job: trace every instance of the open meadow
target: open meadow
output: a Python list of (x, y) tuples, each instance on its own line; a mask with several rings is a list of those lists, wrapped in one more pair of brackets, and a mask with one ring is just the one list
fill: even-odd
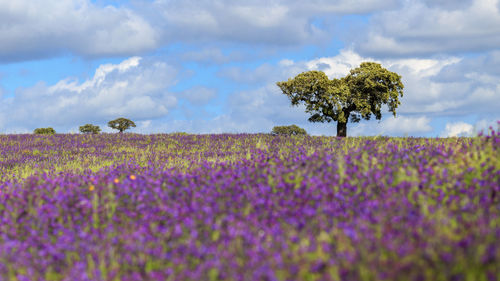
[(131, 134), (103, 134), (93, 135), (59, 134), (50, 136), (32, 135), (0, 135), (0, 280), (462, 280), (467, 281), (500, 280), (500, 132), (491, 131), (483, 136), (471, 138), (421, 138), (276, 136), (268, 134), (230, 134), (208, 135), (170, 134), (145, 135)]

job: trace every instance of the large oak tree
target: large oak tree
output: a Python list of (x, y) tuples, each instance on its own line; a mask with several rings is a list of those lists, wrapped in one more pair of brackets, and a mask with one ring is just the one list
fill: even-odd
[(401, 76), (384, 68), (380, 64), (372, 62), (362, 62), (359, 68), (352, 69), (347, 76), (339, 79), (329, 79), (323, 71), (312, 71), (304, 72), (289, 80), (277, 83), (278, 87), (290, 98), (292, 105), (305, 104), (307, 113), (311, 113), (310, 122), (337, 122), (337, 136), (344, 138), (347, 134), (347, 125), (348, 121), (358, 122), (362, 119), (369, 120), (373, 114), (378, 121), (382, 116), (381, 111), (383, 103), (387, 105), (390, 112), (396, 117), (396, 109), (400, 103), (399, 98), (403, 96), (404, 85), (401, 81)]

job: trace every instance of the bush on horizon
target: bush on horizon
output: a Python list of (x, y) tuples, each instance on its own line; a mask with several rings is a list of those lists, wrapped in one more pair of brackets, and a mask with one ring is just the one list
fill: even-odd
[(294, 124), (293, 125), (285, 126), (277, 126), (273, 127), (271, 134), (276, 135), (307, 135), (307, 133), (305, 129), (301, 128)]
[(36, 128), (33, 132), (34, 134), (45, 135), (52, 135), (56, 134), (56, 132), (52, 127), (48, 127), (46, 128)]
[(82, 133), (87, 134), (99, 134), (101, 131), (100, 127), (96, 125), (89, 124), (85, 124), (85, 125), (79, 127), (79, 131)]

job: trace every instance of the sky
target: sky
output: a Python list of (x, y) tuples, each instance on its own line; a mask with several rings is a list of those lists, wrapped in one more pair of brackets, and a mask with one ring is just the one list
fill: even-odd
[(336, 123), (310, 123), (302, 105), (293, 107), (288, 99), (275, 84), (307, 71), (322, 70), (331, 78), (341, 78), (365, 61), (373, 61), (402, 76), (405, 91), (395, 117), (385, 109), (382, 119), (347, 124), (348, 136), (405, 136), (428, 137), (470, 136), (497, 126), (500, 115), (500, 0), (187, 0), (0, 0), (0, 134), (31, 133), (35, 128), (52, 127), (59, 133), (77, 133), (79, 126), (89, 123), (100, 126), (104, 132), (113, 132), (106, 122), (121, 117), (132, 119), (137, 126), (128, 131), (142, 134), (179, 132), (198, 133), (269, 133), (274, 126), (297, 124), (312, 135), (336, 136)]

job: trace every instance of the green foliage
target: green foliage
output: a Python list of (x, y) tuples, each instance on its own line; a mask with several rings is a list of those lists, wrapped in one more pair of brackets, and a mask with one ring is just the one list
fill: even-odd
[(36, 128), (33, 133), (35, 134), (46, 135), (52, 135), (56, 134), (56, 131), (51, 127), (47, 127), (49, 128)]
[(287, 95), (293, 105), (305, 104), (307, 113), (311, 113), (310, 122), (337, 122), (337, 136), (346, 136), (346, 125), (349, 121), (358, 122), (362, 119), (369, 120), (373, 114), (378, 121), (382, 118), (381, 110), (382, 104), (387, 104), (389, 111), (396, 115), (396, 108), (400, 104), (399, 97), (403, 95), (404, 86), (401, 81), (401, 76), (384, 68), (380, 64), (372, 62), (363, 62), (359, 67), (352, 70), (346, 77), (330, 80), (323, 71), (312, 71), (304, 72), (287, 81), (277, 82), (277, 86), (282, 90), (283, 94)]
[(305, 129), (301, 128), (296, 125), (291, 125), (287, 126), (277, 126), (273, 127), (271, 134), (278, 135), (307, 135), (307, 133)]
[(82, 133), (87, 134), (99, 134), (101, 131), (100, 127), (96, 125), (89, 124), (85, 124), (85, 125), (79, 127), (79, 131)]
[(121, 133), (131, 127), (136, 127), (135, 123), (132, 121), (128, 119), (124, 118), (119, 118), (108, 122), (108, 126), (119, 131)]

